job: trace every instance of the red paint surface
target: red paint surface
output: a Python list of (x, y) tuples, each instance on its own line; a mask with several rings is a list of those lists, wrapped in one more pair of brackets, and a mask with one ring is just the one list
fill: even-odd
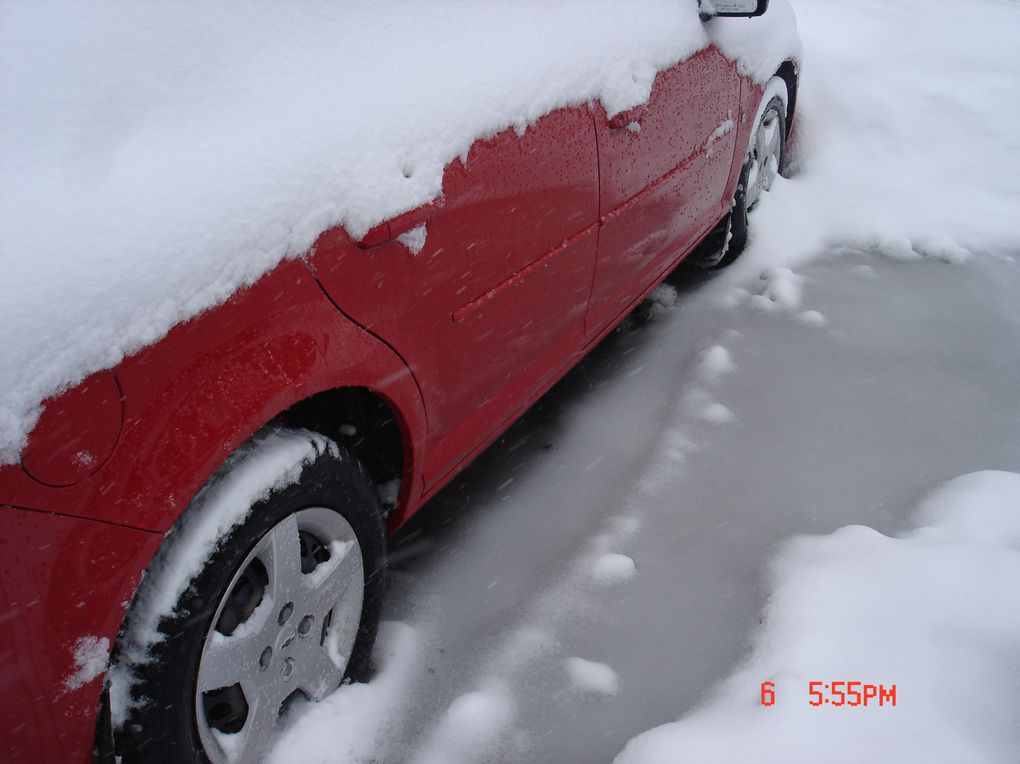
[(109, 372), (101, 372), (91, 376), (76, 387), (46, 404), (44, 411), (27, 444), (22, 456), (22, 465), (29, 475), (46, 486), (68, 486), (97, 471), (106, 461), (113, 451), (120, 433), (123, 419), (121, 390), (114, 376)]
[(611, 127), (602, 111), (597, 116), (602, 221), (593, 289), (586, 319), (587, 333), (595, 335), (631, 304), (635, 294), (685, 254), (722, 216), (721, 204), (733, 160), (734, 130), (709, 143), (711, 135), (728, 119), (738, 124), (740, 84), (734, 65), (711, 47), (657, 76), (649, 102), (636, 110), (637, 130)]
[(47, 513), (0, 507), (0, 761), (90, 763), (102, 675), (72, 690), (66, 684), (75, 672), (74, 648), (81, 637), (106, 638), (111, 646), (121, 622), (121, 603), (130, 597), (141, 571), (161, 541), (161, 535)]
[[(548, 115), (519, 135), (511, 129), (479, 142), (445, 169), (442, 199), (383, 223), (355, 243), (340, 228), (324, 232), (304, 261), (287, 261), (219, 307), (177, 327), (156, 343), (52, 402), (24, 454), (24, 465), (0, 467), (0, 758), (33, 761), (88, 761), (100, 681), (57, 697), (73, 668), (71, 648), (82, 635), (115, 638), (125, 604), (162, 536), (228, 454), (277, 414), (317, 392), (348, 386), (366, 387), (384, 398), (396, 415), (405, 443), (402, 493), (389, 525), (394, 530), (558, 379), (679, 261), (723, 215), (733, 193), (760, 90), (737, 77), (733, 65), (709, 49), (659, 75), (648, 104), (624, 116), (642, 122), (638, 133), (609, 125), (601, 106), (566, 108)], [(394, 237), (422, 223), (428, 227), (425, 248), (414, 255)], [(708, 137), (729, 117), (735, 128), (707, 147)], [(77, 457), (83, 451), (97, 455), (94, 463)]]

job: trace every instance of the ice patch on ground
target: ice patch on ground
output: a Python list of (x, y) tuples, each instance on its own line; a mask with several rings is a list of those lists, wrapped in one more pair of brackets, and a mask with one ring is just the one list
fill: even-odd
[[(948, 481), (919, 505), (912, 530), (894, 539), (862, 526), (847, 526), (827, 536), (801, 536), (789, 541), (771, 564), (771, 594), (752, 655), (702, 705), (678, 722), (664, 725), (632, 739), (616, 760), (617, 764), (663, 764), (681, 759), (708, 763), (817, 761), (836, 762), (883, 761), (924, 764), (934, 761), (1012, 763), (1020, 746), (1020, 696), (1015, 677), (1020, 658), (1020, 474), (987, 470)], [(897, 705), (811, 706), (810, 682), (857, 681), (897, 687)], [(760, 703), (762, 682), (775, 684), (775, 704), (766, 707)]]
[(603, 696), (615, 696), (619, 691), (619, 680), (615, 671), (609, 665), (576, 657), (570, 657), (565, 660), (564, 664), (569, 677), (574, 687), (583, 692)]
[(867, 278), (876, 278), (877, 274), (872, 266), (867, 264), (860, 264), (852, 267), (852, 272)]

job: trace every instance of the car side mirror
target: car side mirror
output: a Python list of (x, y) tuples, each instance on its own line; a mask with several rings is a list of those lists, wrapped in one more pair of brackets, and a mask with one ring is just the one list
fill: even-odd
[(699, 0), (699, 12), (703, 21), (712, 17), (753, 17), (762, 15), (766, 12), (769, 0)]

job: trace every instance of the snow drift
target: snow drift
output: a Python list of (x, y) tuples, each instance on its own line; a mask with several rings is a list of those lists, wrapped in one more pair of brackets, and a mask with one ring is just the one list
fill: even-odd
[[(686, 760), (702, 762), (852, 762), (865, 761), (990, 763), (1014, 761), (1020, 746), (1020, 693), (1016, 680), (1020, 648), (1020, 474), (989, 471), (962, 476), (943, 485), (922, 503), (915, 516), (916, 529), (895, 539), (863, 526), (847, 526), (828, 536), (802, 536), (789, 541), (773, 563), (771, 595), (754, 651), (745, 665), (723, 682), (711, 700), (678, 722), (656, 728), (633, 739), (617, 759), (616, 764), (653, 764)], [(810, 682), (859, 681), (897, 687), (897, 705), (810, 706)], [(775, 705), (761, 705), (760, 687), (767, 680), (775, 683)]]

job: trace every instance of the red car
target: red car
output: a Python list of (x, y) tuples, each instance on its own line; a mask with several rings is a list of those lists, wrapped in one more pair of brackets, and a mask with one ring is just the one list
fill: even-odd
[[(340, 228), (325, 231), (304, 258), (286, 261), (220, 306), (178, 326), (164, 338), (48, 403), (18, 464), (0, 469), (0, 759), (49, 762), (98, 760), (251, 762), (261, 758), (278, 715), (297, 697), (321, 699), (346, 679), (365, 679), (384, 589), (385, 539), (567, 371), (685, 258), (709, 268), (733, 261), (746, 241), (747, 214), (778, 171), (791, 127), (797, 90), (797, 61), (787, 59), (763, 86), (739, 74), (736, 64), (711, 45), (658, 75), (648, 103), (609, 118), (600, 104), (555, 110), (521, 133), (510, 129), (474, 144), (467, 158), (446, 166), (439, 200), (378, 225), (357, 241)], [(761, 13), (766, 3), (716, 2), (736, 16)]]

